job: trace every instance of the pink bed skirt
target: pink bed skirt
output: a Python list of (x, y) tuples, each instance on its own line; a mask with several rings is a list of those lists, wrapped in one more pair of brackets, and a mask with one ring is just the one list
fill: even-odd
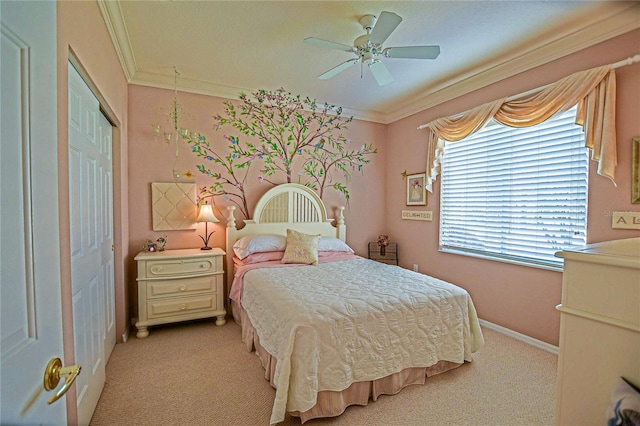
[[(289, 412), (293, 416), (300, 417), (302, 423), (315, 418), (340, 416), (349, 405), (367, 405), (370, 398), (374, 401), (382, 394), (390, 395), (398, 393), (405, 387), (415, 384), (424, 384), (427, 377), (442, 373), (458, 367), (463, 364), (444, 361), (440, 361), (433, 366), (416, 368), (409, 368), (388, 376), (372, 381), (356, 382), (343, 391), (320, 391), (317, 396), (317, 402), (315, 406), (305, 412)], [(256, 351), (265, 370), (265, 378), (275, 387), (272, 379), (274, 375), (277, 359), (272, 356), (260, 345), (259, 338), (244, 310), (240, 305), (232, 300), (232, 309), (234, 318), (242, 327), (242, 339), (248, 351)]]

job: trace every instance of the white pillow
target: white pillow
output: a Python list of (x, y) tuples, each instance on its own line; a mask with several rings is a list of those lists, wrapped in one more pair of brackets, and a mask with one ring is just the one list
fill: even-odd
[(334, 237), (324, 237), (324, 236), (320, 238), (318, 246), (318, 251), (326, 251), (347, 252), (354, 253), (353, 249), (350, 248), (346, 243), (339, 239)]
[(259, 235), (248, 235), (237, 240), (233, 247), (234, 252), (238, 258), (242, 259), (254, 253), (263, 252), (284, 251), (286, 247), (286, 237), (282, 235), (270, 234), (263, 234)]

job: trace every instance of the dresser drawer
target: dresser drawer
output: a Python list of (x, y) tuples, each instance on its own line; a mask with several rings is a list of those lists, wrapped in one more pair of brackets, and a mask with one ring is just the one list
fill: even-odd
[(168, 280), (150, 281), (146, 282), (146, 291), (147, 299), (151, 299), (163, 297), (169, 297), (183, 295), (194, 295), (200, 293), (215, 293), (217, 289), (216, 282), (218, 276), (207, 276), (191, 278), (179, 280)]
[(152, 260), (146, 262), (146, 275), (148, 278), (161, 277), (174, 277), (183, 275), (206, 274), (222, 271), (221, 261), (218, 261), (219, 257), (213, 257), (209, 258), (173, 259)]
[(147, 301), (147, 319), (161, 318), (169, 316), (186, 315), (194, 313), (209, 311), (214, 311), (217, 309), (216, 294), (204, 295), (180, 298), (166, 299), (162, 299)]
[(570, 260), (565, 262), (563, 287), (564, 295), (562, 302), (563, 307), (577, 310), (583, 313), (592, 314), (617, 321), (622, 321), (640, 330), (640, 282), (638, 269), (591, 263)]

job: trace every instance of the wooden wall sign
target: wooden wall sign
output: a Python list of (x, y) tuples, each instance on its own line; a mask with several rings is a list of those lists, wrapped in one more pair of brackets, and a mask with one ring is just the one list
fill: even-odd
[(432, 221), (432, 211), (422, 211), (406, 210), (402, 210), (402, 220), (415, 220), (428, 221)]

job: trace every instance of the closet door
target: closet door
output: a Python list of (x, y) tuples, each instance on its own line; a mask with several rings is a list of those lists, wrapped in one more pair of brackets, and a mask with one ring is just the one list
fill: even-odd
[(100, 111), (99, 102), (73, 66), (69, 64), (69, 188), (74, 339), (76, 363), (83, 365), (83, 370), (77, 381), (78, 424), (88, 424), (94, 411), (105, 382), (105, 367), (108, 356), (115, 342), (113, 270), (113, 259), (111, 127)]

